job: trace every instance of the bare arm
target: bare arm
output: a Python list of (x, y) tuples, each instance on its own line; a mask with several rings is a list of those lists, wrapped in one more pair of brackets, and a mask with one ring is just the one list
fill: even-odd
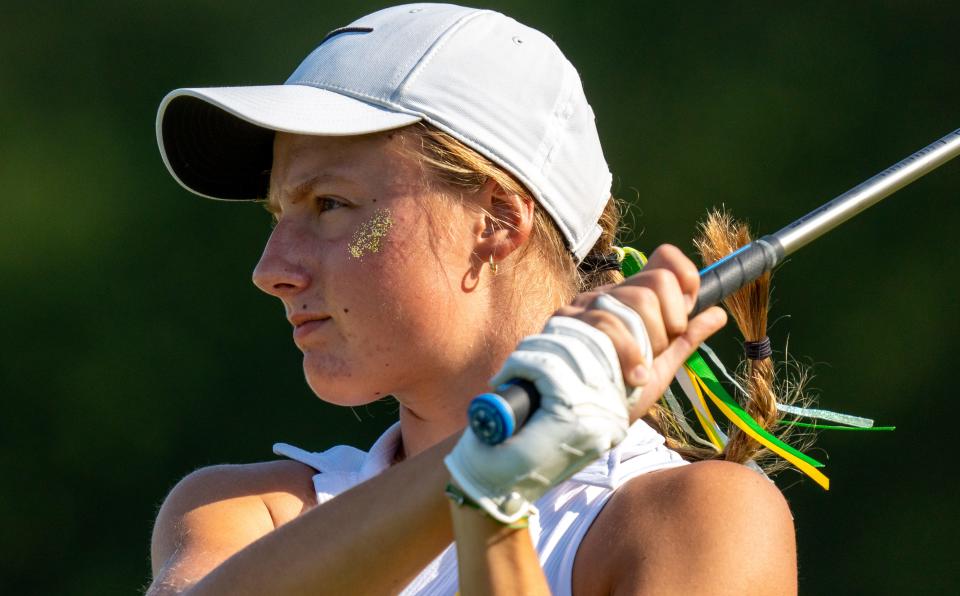
[(479, 594), (491, 596), (521, 594), (549, 596), (550, 592), (530, 536), (527, 529), (513, 529), (498, 522), (480, 511), (465, 506), (461, 507), (451, 503), (450, 510), (457, 546), (459, 587), (461, 595), (468, 596)]
[(217, 498), (224, 490), (222, 478), (187, 477), (171, 494), (162, 507), (155, 526), (152, 553), (155, 579), (147, 594), (155, 596), (170, 594), (268, 594), (277, 595), (315, 593), (386, 593), (398, 591), (416, 576), (420, 569), (441, 552), (452, 540), (450, 515), (443, 489), (449, 476), (441, 460), (456, 440), (454, 436), (322, 505), (316, 507), (277, 529), (261, 497), (254, 494)]
[(797, 566), (793, 520), (786, 502), (779, 490), (762, 476), (740, 464), (719, 461), (703, 462), (642, 476), (631, 481), (614, 495), (592, 526), (581, 545), (574, 566), (573, 581), (575, 594), (644, 594), (789, 595), (797, 593)]

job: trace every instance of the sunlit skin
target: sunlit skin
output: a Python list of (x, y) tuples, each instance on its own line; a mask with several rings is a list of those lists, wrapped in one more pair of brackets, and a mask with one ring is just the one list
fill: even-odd
[(382, 248), (382, 243), (393, 224), (393, 220), (390, 211), (386, 209), (379, 209), (368, 221), (363, 223), (356, 231), (348, 249), (351, 256), (361, 260), (366, 253), (378, 253)]
[[(275, 143), (269, 206), (277, 221), (252, 277), (256, 286), (282, 300), (288, 320), (299, 322), (297, 316), (326, 320), (305, 324), (295, 332), (294, 341), (303, 353), (304, 372), (311, 389), (324, 400), (343, 405), (364, 405), (392, 393), (400, 402), (405, 450), (412, 455), (463, 426), (464, 400), (486, 389), (486, 382), (519, 339), (503, 336), (503, 329), (489, 324), (498, 311), (489, 286), (463, 283), (483, 265), (474, 251), (486, 231), (481, 213), (463, 207), (462, 201), (444, 201), (438, 191), (427, 187), (424, 172), (406, 151), (398, 135), (383, 134), (354, 137), (318, 137), (278, 134)], [(386, 211), (391, 223), (377, 251), (367, 251), (358, 259), (349, 251), (357, 233)]]

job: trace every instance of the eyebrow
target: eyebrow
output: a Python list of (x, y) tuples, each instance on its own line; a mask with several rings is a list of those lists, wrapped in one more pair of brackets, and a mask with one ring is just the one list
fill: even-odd
[[(297, 184), (287, 192), (285, 194), (293, 197), (292, 204), (297, 202), (302, 199), (310, 189), (320, 184), (333, 182), (334, 183), (349, 184), (351, 181), (343, 176), (331, 173), (323, 173), (312, 176)], [(279, 202), (278, 192), (271, 187), (267, 197), (263, 203), (266, 210), (272, 214), (279, 214), (281, 210)]]

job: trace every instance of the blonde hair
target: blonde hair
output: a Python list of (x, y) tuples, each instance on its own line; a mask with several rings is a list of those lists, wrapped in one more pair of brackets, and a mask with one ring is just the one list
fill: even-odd
[[(521, 268), (520, 274), (527, 273), (526, 269), (536, 270), (539, 278), (546, 276), (555, 282), (552, 303), (557, 307), (568, 303), (580, 292), (624, 280), (619, 271), (584, 272), (579, 269), (561, 233), (547, 212), (539, 206), (528, 189), (507, 171), (454, 137), (428, 124), (421, 122), (404, 129), (404, 133), (417, 139), (415, 149), (422, 164), (431, 176), (445, 186), (464, 193), (476, 192), (490, 179), (506, 191), (534, 203), (534, 219), (530, 237), (517, 257), (514, 267)], [(590, 255), (607, 255), (613, 252), (620, 220), (620, 202), (611, 196), (598, 222), (603, 232), (591, 251)], [(510, 225), (501, 221), (499, 225)]]

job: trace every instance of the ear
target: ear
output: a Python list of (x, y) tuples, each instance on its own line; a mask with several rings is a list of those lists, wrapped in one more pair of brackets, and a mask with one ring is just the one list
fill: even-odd
[(488, 179), (477, 194), (478, 206), (482, 209), (476, 241), (475, 254), (482, 263), (489, 263), (491, 255), (495, 263), (501, 263), (527, 242), (532, 231), (534, 218), (534, 205), (532, 199), (508, 191), (492, 179)]

